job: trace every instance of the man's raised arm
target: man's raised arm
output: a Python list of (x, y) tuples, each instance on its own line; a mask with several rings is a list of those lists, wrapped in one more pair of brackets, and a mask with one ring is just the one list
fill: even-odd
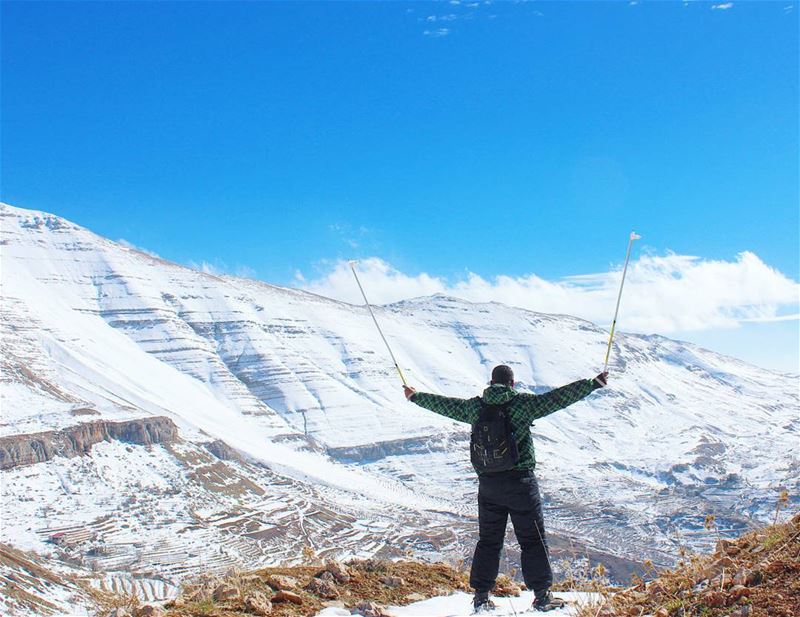
[(478, 420), (479, 406), (474, 399), (463, 399), (438, 395), (429, 393), (417, 392), (415, 389), (408, 386), (404, 386), (404, 391), (407, 399), (419, 406), (454, 420), (471, 424)]
[(595, 390), (603, 387), (607, 384), (608, 373), (604, 372), (591, 379), (582, 379), (552, 390), (541, 395), (527, 394), (520, 394), (525, 398), (526, 408), (531, 422), (564, 408), (584, 398)]

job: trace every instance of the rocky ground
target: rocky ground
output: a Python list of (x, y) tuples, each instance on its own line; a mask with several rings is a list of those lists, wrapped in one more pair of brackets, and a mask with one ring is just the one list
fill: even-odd
[[(107, 596), (98, 599), (101, 612), (112, 617), (221, 617), (267, 616), (286, 617), (311, 616), (333, 606), (366, 617), (385, 617), (392, 614), (390, 606), (401, 606), (469, 589), (467, 572), (442, 564), (429, 564), (411, 561), (355, 560), (345, 563), (317, 560), (309, 553), (308, 558), (314, 565), (263, 569), (248, 573), (231, 572), (221, 578), (203, 575), (183, 587), (179, 596), (163, 606), (139, 606), (135, 600), (118, 596)], [(773, 525), (751, 532), (734, 541), (720, 540), (715, 551), (706, 555), (684, 555), (676, 568), (653, 573), (651, 580), (634, 579), (632, 587), (621, 589), (604, 585), (602, 566), (561, 584), (596, 592), (598, 599), (580, 609), (579, 617), (800, 617), (800, 513), (787, 522)], [(494, 593), (500, 596), (517, 596), (525, 588), (502, 576)], [(713, 518), (709, 517), (708, 525), (713, 528)]]
[[(129, 613), (139, 617), (192, 617), (199, 616), (272, 615), (279, 617), (314, 615), (328, 607), (349, 608), (356, 614), (374, 617), (391, 614), (386, 607), (408, 604), (458, 591), (469, 591), (467, 574), (444, 564), (431, 564), (409, 561), (392, 562), (381, 560), (355, 560), (345, 563), (330, 561), (311, 566), (268, 568), (245, 574), (231, 573), (224, 577), (202, 577), (184, 586), (179, 597), (162, 607), (135, 607), (122, 598), (117, 598), (117, 607), (110, 612), (116, 617)], [(519, 595), (520, 587), (503, 576), (498, 587), (498, 594)]]
[[(699, 616), (706, 617), (800, 617), (800, 513), (786, 523), (773, 525), (751, 532), (734, 541), (720, 540), (713, 554), (685, 556), (676, 568), (658, 573), (657, 577), (647, 582), (639, 581), (632, 587), (620, 592), (607, 593), (603, 606), (584, 610), (580, 617), (652, 616), (657, 617)], [(708, 525), (713, 526), (713, 518), (709, 516)]]

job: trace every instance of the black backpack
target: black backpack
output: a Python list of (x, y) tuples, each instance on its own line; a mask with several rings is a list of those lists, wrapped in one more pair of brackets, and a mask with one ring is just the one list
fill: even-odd
[(470, 450), (472, 465), (478, 473), (507, 471), (513, 469), (519, 460), (519, 455), (516, 440), (511, 426), (509, 408), (511, 401), (498, 405), (490, 405), (478, 398), (481, 408), (478, 419), (472, 427)]

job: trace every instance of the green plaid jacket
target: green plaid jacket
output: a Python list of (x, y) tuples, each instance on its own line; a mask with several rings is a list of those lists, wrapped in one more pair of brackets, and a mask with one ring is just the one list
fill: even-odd
[(582, 399), (601, 386), (593, 379), (582, 379), (539, 395), (517, 392), (507, 386), (495, 384), (485, 389), (482, 396), (469, 399), (462, 399), (421, 392), (414, 393), (410, 399), (415, 404), (443, 416), (472, 425), (478, 420), (480, 409), (479, 397), (487, 404), (494, 405), (512, 401), (509, 407), (510, 419), (518, 447), (519, 461), (514, 470), (534, 469), (536, 462), (530, 426), (536, 420), (568, 406)]

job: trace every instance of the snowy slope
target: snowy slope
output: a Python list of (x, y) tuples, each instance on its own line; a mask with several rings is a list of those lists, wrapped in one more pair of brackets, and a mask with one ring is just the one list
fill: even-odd
[[(308, 505), (346, 509), (354, 520), (377, 522), (365, 532), (376, 539), (376, 551), (390, 541), (391, 515), (381, 524), (379, 514), (393, 507), (421, 530), (454, 523), (473, 529), (475, 481), (467, 463), (468, 428), (407, 404), (365, 308), (235, 277), (206, 275), (116, 244), (54, 215), (1, 205), (2, 232), (2, 376), (0, 436), (33, 433), (98, 419), (118, 420), (152, 415), (165, 416), (177, 423), (187, 456), (135, 447), (114, 452), (121, 475), (114, 480), (93, 461), (54, 461), (1, 472), (4, 484), (2, 541), (45, 551), (49, 517), (82, 524), (125, 509), (125, 500), (138, 492), (132, 471), (140, 458), (156, 484), (166, 478), (163, 490), (189, 490), (202, 445), (220, 439), (244, 455), (242, 461), (224, 461), (236, 478), (249, 477), (266, 493), (284, 477), (287, 487), (276, 499), (288, 504), (301, 492)], [(798, 376), (774, 373), (691, 345), (660, 337), (619, 334), (613, 351), (610, 388), (535, 424), (535, 441), (551, 529), (588, 547), (624, 558), (669, 561), (676, 538), (699, 546), (711, 540), (702, 524), (706, 512), (716, 513), (722, 529), (746, 526), (748, 517), (767, 517), (779, 486), (798, 494)], [(420, 389), (467, 398), (480, 392), (494, 363), (511, 364), (523, 390), (537, 392), (597, 373), (607, 333), (588, 322), (567, 316), (545, 315), (497, 304), (476, 304), (436, 295), (377, 308), (377, 314), (409, 379)], [(466, 556), (471, 539), (459, 531), (459, 537), (430, 543), (427, 538), (408, 540), (410, 550), (440, 556)], [(171, 527), (166, 514), (139, 520), (145, 545)], [(238, 505), (263, 513), (265, 499), (229, 495), (216, 513), (232, 512)], [(201, 486), (182, 525), (196, 524), (205, 489)], [(71, 471), (71, 491), (51, 478), (80, 462), (85, 468)], [(91, 498), (116, 485), (119, 496), (98, 506)], [(39, 495), (21, 510), (9, 504), (27, 494)], [(265, 555), (240, 558), (246, 563), (270, 561)], [(318, 542), (312, 531), (296, 541)], [(72, 551), (82, 556), (90, 545)]]
[[(388, 612), (399, 617), (468, 617), (473, 614), (472, 609), (472, 596), (462, 592), (457, 592), (447, 596), (441, 596), (399, 607), (388, 607)], [(534, 598), (532, 592), (524, 592), (518, 597), (495, 597), (494, 601), (498, 607), (487, 615), (500, 616), (524, 614), (530, 607)], [(574, 616), (580, 608), (594, 605), (597, 601), (597, 597), (593, 594), (581, 593), (560, 593), (556, 595), (569, 603), (563, 608), (549, 611), (548, 615), (555, 617)], [(318, 613), (317, 617), (343, 617), (352, 614), (346, 609), (328, 608)]]

